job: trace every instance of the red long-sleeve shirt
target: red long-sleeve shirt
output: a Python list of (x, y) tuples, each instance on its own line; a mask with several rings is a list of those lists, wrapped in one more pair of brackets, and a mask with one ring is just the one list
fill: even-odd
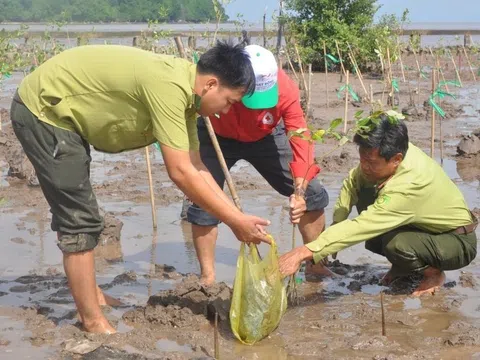
[[(222, 137), (234, 139), (243, 142), (254, 142), (259, 140), (272, 133), (272, 131), (283, 118), (286, 132), (293, 131), (299, 128), (308, 128), (300, 104), (300, 96), (298, 87), (295, 83), (283, 70), (279, 70), (278, 75), (279, 100), (277, 106), (273, 108), (261, 110), (254, 110), (246, 108), (242, 103), (233, 104), (227, 114), (221, 114), (219, 118), (214, 117), (210, 117), (215, 133)], [(294, 177), (305, 178), (308, 182), (319, 173), (320, 169), (314, 162), (314, 145), (298, 137), (292, 137), (289, 141), (293, 154), (293, 160), (290, 165)]]

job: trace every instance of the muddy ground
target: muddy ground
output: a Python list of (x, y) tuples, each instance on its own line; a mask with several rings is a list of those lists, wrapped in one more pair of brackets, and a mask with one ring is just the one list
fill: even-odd
[[(365, 250), (361, 245), (342, 251), (331, 265), (339, 278), (299, 284), (300, 304), (289, 307), (279, 327), (267, 338), (252, 347), (240, 345), (234, 338), (228, 325), (228, 310), (239, 244), (229, 230), (222, 225), (217, 248), (217, 285), (207, 289), (198, 285), (198, 270), (189, 225), (179, 220), (182, 194), (168, 178), (159, 152), (151, 148), (158, 223), (158, 231), (152, 231), (144, 150), (115, 155), (92, 152), (92, 181), (107, 225), (96, 253), (96, 263), (99, 283), (106, 293), (119, 299), (124, 305), (115, 308), (105, 307), (107, 316), (120, 332), (109, 337), (82, 333), (63, 272), (61, 255), (55, 244), (55, 235), (49, 230), (50, 215), (29, 163), (25, 159), (8, 123), (8, 110), (2, 111), (4, 125), (0, 137), (0, 163), (3, 168), (0, 191), (0, 230), (2, 234), (0, 272), (0, 359), (206, 359), (214, 357), (212, 315), (216, 310), (220, 316), (220, 357), (224, 359), (455, 359), (480, 358), (480, 262), (476, 260), (464, 269), (447, 273), (447, 284), (434, 296), (412, 298), (409, 294), (417, 278), (398, 282), (390, 288), (379, 286), (379, 279), (389, 269), (386, 260)], [(442, 121), (444, 169), (464, 193), (468, 205), (479, 214), (480, 155), (475, 154), (479, 111), (479, 86), (468, 80), (468, 72), (464, 71), (464, 88), (450, 90), (458, 96), (441, 104), (448, 116)], [(271, 231), (283, 253), (289, 249), (292, 229), (285, 206), (286, 200), (274, 192), (247, 163), (241, 162), (232, 171), (243, 205), (248, 212), (264, 216), (272, 221)], [(418, 86), (412, 75), (409, 93), (407, 84), (400, 81), (399, 108), (410, 114), (407, 120), (411, 141), (430, 153), (429, 109), (423, 105), (429, 94), (430, 83), (426, 79)], [(317, 145), (316, 157), (322, 168), (321, 177), (332, 199), (326, 211), (328, 223), (343, 178), (358, 161), (357, 149), (351, 144), (325, 157), (334, 146), (333, 142)], [(337, 98), (336, 91), (341, 85), (338, 74), (329, 74), (329, 108), (326, 103), (324, 74), (313, 74), (311, 125), (324, 127), (334, 118), (343, 116), (343, 102)], [(373, 85), (374, 98), (381, 100), (383, 85), (374, 75), (365, 76), (367, 86)], [(380, 291), (385, 292), (386, 336), (381, 335)], [(6, 109), (16, 83), (9, 83), (0, 101)], [(349, 103), (349, 114), (361, 109), (370, 110), (368, 103)], [(355, 91), (361, 96), (363, 89), (355, 77), (352, 82)], [(440, 161), (440, 141), (435, 141), (435, 157)], [(450, 67), (445, 76), (452, 78)], [(456, 148), (465, 136), (464, 145)]]

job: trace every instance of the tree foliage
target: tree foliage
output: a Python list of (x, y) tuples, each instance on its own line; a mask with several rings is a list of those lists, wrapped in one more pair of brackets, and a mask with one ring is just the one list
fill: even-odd
[(390, 15), (381, 17), (379, 21), (374, 24), (374, 16), (380, 7), (375, 0), (286, 0), (287, 10), (288, 8), (287, 23), (290, 31), (300, 46), (305, 60), (315, 64), (323, 64), (323, 46), (324, 40), (329, 54), (338, 55), (335, 42), (337, 41), (345, 63), (349, 65), (348, 52), (351, 48), (360, 66), (374, 60), (378, 54), (373, 50), (384, 47), (389, 46), (392, 53), (396, 44), (397, 33), (400, 28), (400, 20)]
[[(174, 22), (180, 21), (191, 22), (201, 22), (215, 19), (215, 13), (212, 0), (0, 0), (0, 22), (5, 21), (34, 22), (55, 21), (98, 22), (126, 21), (133, 22), (145, 22), (149, 20), (154, 20)], [(228, 19), (222, 6), (223, 19)]]

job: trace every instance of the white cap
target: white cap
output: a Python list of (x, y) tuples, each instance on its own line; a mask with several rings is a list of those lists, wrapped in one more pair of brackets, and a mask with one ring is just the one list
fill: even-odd
[(247, 108), (254, 109), (268, 109), (276, 106), (278, 102), (278, 86), (277, 82), (278, 76), (278, 67), (274, 55), (269, 50), (257, 45), (247, 45), (245, 50), (249, 56), (255, 75), (256, 84), (254, 93), (243, 97), (242, 102)]

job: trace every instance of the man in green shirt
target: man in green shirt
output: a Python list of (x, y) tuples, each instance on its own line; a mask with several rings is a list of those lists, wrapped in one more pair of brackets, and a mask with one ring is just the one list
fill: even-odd
[(186, 195), (229, 226), (240, 241), (253, 242), (267, 241), (263, 227), (269, 224), (267, 220), (243, 214), (235, 207), (217, 184), (200, 159), (196, 122), (196, 113), (207, 116), (227, 112), (232, 105), (254, 91), (255, 80), (249, 57), (242, 47), (219, 43), (200, 57), (197, 65), (172, 56), (160, 55), (131, 47), (107, 45), (82, 46), (65, 51), (45, 62), (22, 81), (11, 107), (12, 126), (35, 170), (43, 192), (51, 208), (52, 216), (52, 230), (57, 232), (58, 246), (62, 250), (65, 272), (84, 327), (88, 332), (111, 333), (115, 332), (101, 312), (100, 305), (107, 303), (104, 296), (96, 285), (93, 250), (104, 225), (89, 178), (90, 145), (103, 152), (115, 153), (147, 146), (159, 141), (169, 177)]
[[(334, 210), (333, 224), (314, 241), (291, 251), (280, 258), (280, 270), (285, 276), (293, 274), (304, 260), (312, 259), (316, 262), (347, 247), (364, 241), (366, 249), (386, 257), (393, 264), (383, 281), (387, 284), (397, 277), (417, 272), (423, 273), (423, 279), (413, 294), (432, 293), (445, 282), (444, 271), (458, 269), (468, 265), (475, 258), (477, 251), (477, 241), (475, 231), (477, 221), (468, 208), (461, 192), (437, 163), (409, 141), (407, 128), (398, 115), (388, 112), (382, 114), (377, 126), (373, 120), (365, 133), (355, 135), (354, 141), (359, 147), (360, 165), (353, 169), (345, 180)], [(347, 219), (354, 205), (360, 214), (352, 220)]]

